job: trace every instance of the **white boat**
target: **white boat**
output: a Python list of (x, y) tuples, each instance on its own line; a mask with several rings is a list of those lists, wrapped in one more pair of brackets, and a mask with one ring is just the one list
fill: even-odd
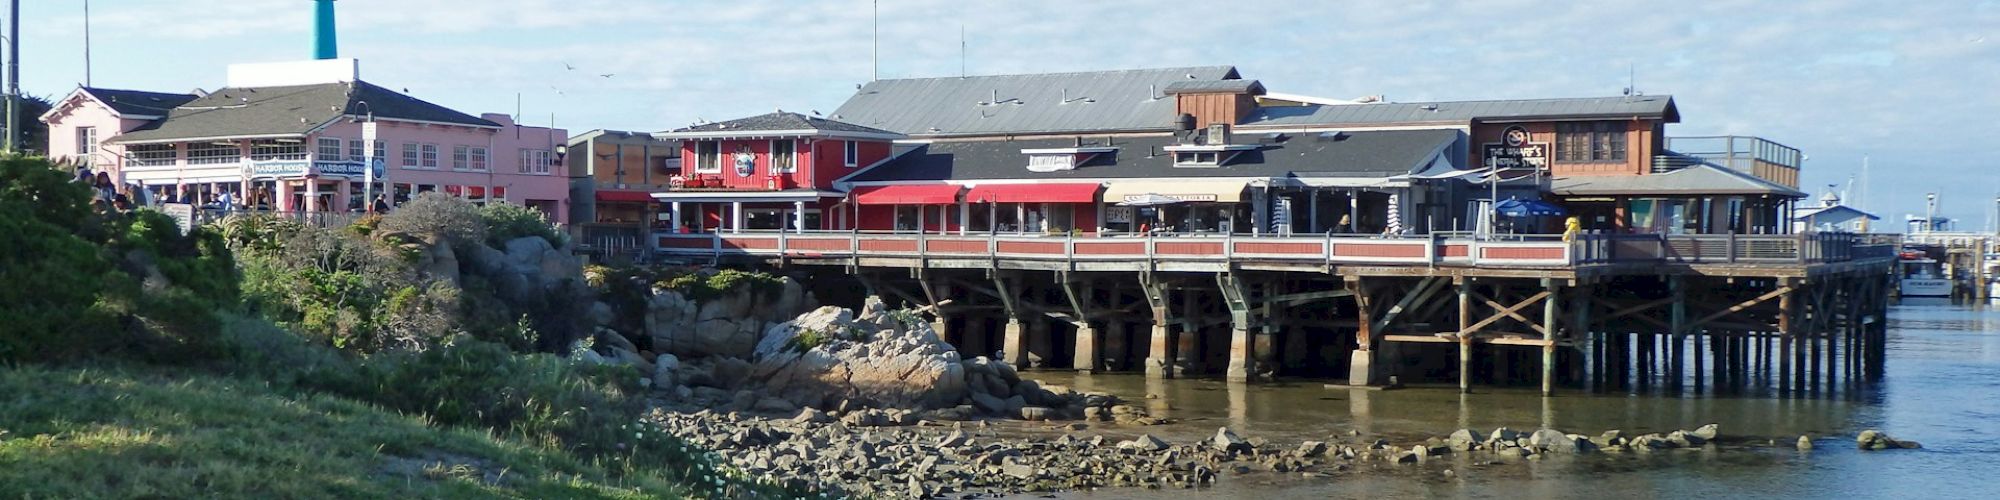
[(1954, 286), (1950, 280), (1942, 276), (1940, 264), (1934, 259), (1920, 257), (1916, 258), (1907, 255), (1899, 261), (1899, 274), (1901, 278), (1898, 291), (1901, 297), (1950, 297)]

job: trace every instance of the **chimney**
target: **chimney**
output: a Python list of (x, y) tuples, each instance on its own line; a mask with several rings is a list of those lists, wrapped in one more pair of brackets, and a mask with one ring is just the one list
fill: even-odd
[(1167, 85), (1163, 92), (1176, 99), (1176, 109), (1179, 114), (1194, 116), (1194, 128), (1205, 128), (1214, 123), (1236, 124), (1258, 108), (1256, 97), (1264, 94), (1265, 90), (1257, 80), (1208, 80), (1204, 81), (1182, 81)]
[(1231, 143), (1230, 125), (1225, 123), (1216, 122), (1208, 124), (1207, 131), (1207, 140), (1206, 145), (1226, 145)]
[(320, 60), (334, 59), (338, 57), (335, 31), (334, 0), (315, 0), (314, 31), (314, 58)]

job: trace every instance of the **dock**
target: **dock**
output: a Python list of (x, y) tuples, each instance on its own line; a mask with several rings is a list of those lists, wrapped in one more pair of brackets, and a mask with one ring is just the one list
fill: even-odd
[(819, 283), (851, 283), (894, 303), (932, 307), (934, 327), (968, 356), (992, 355), (1023, 367), (1143, 373), (1161, 377), (1222, 376), (1233, 382), (1297, 376), (1342, 379), (1355, 386), (1455, 382), (1460, 389), (1538, 382), (1543, 395), (1559, 388), (1717, 392), (1762, 388), (1803, 395), (1830, 393), (1879, 377), (1894, 245), (1847, 233), (1768, 235), (1581, 234), (1566, 242), (1559, 236), (1476, 238), (1469, 235), (1382, 237), (1347, 235), (1277, 236), (1218, 235), (1033, 236), (794, 231), (656, 235), (657, 251), (664, 258), (699, 264), (764, 268), (802, 274)]

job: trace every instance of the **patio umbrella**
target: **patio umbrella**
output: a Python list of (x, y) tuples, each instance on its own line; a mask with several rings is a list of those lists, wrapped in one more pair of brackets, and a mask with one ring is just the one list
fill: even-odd
[(1540, 200), (1523, 200), (1516, 198), (1510, 198), (1495, 205), (1494, 210), (1499, 215), (1512, 218), (1535, 216), (1560, 216), (1566, 213), (1562, 208)]
[(1117, 203), (1118, 206), (1145, 207), (1174, 204), (1183, 202), (1182, 200), (1175, 198), (1157, 194), (1149, 193), (1147, 194), (1131, 197), (1121, 202)]
[(1396, 194), (1391, 194), (1388, 198), (1387, 203), (1386, 226), (1385, 234), (1401, 234), (1404, 230), (1401, 219), (1399, 205), (1399, 196)]

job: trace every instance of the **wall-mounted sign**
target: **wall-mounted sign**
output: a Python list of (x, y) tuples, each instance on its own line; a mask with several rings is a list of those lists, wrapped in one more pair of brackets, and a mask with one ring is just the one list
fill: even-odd
[(1214, 194), (1185, 194), (1163, 193), (1148, 193), (1146, 194), (1129, 194), (1123, 196), (1122, 201), (1127, 202), (1133, 202), (1146, 199), (1146, 197), (1155, 195), (1170, 198), (1184, 202), (1213, 202), (1218, 201), (1218, 196)]
[(734, 166), (736, 173), (739, 177), (750, 177), (754, 171), (755, 155), (746, 149), (738, 152), (733, 155)]
[(1131, 223), (1134, 219), (1134, 211), (1133, 207), (1105, 207), (1106, 223)]
[(309, 175), (336, 176), (358, 178), (366, 176), (371, 169), (375, 179), (379, 180), (386, 177), (385, 160), (377, 158), (373, 161), (372, 168), (364, 170), (364, 163), (359, 161), (332, 161), (279, 160), (254, 161), (245, 165), (244, 171), (247, 176), (260, 179), (279, 178), (297, 178)]
[(1524, 168), (1546, 169), (1550, 148), (1547, 143), (1539, 143), (1529, 142), (1530, 137), (1525, 128), (1516, 125), (1507, 127), (1502, 134), (1502, 142), (1483, 144), (1483, 160), (1485, 166), (1502, 170)]

